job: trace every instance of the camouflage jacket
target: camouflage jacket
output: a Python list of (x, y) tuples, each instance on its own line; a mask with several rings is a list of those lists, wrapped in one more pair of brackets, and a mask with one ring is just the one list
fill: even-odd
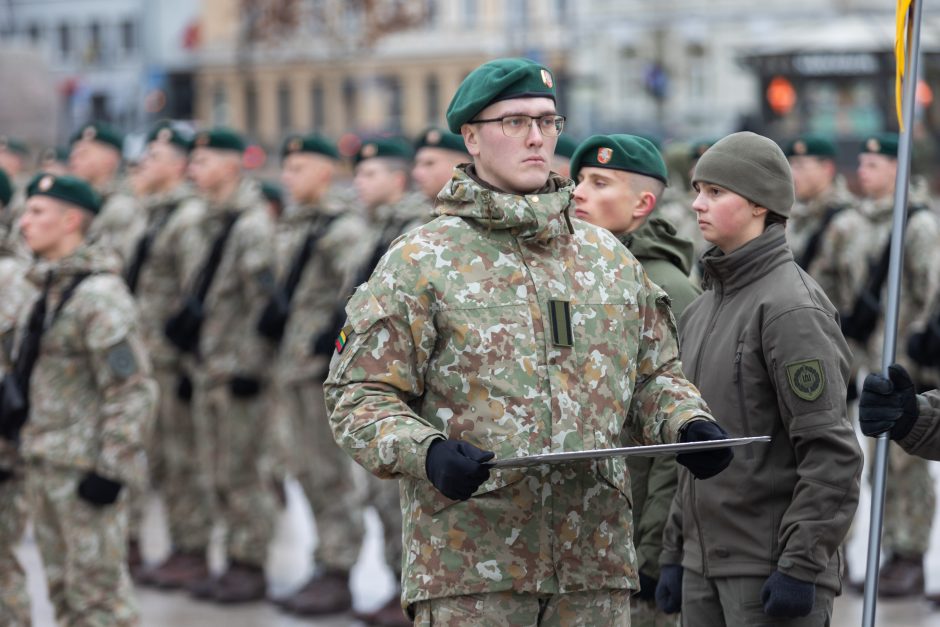
[[(851, 313), (857, 296), (869, 277), (871, 265), (878, 264), (889, 241), (892, 228), (893, 196), (878, 202), (864, 201), (852, 210), (843, 211), (833, 221), (825, 236), (817, 265), (818, 280), (843, 317)], [(897, 359), (909, 370), (916, 381), (929, 382), (935, 379), (930, 373), (921, 371), (906, 355), (907, 340), (911, 333), (921, 329), (927, 320), (933, 300), (940, 289), (940, 220), (932, 211), (924, 210), (911, 214), (906, 227), (900, 309), (898, 320), (899, 333)], [(865, 347), (850, 341), (855, 358), (855, 365), (879, 372), (883, 338), (883, 319)], [(887, 303), (887, 280), (882, 291), (882, 307)]]
[[(137, 310), (111, 255), (93, 246), (83, 246), (73, 254), (56, 262), (39, 262), (30, 269), (28, 279), (40, 289), (50, 272), (53, 277), (47, 303), (48, 321), (52, 318), (63, 293), (78, 273), (93, 273), (83, 280), (44, 334), (30, 384), (30, 416), (21, 433), (20, 449), (24, 458), (96, 472), (103, 476), (126, 483), (143, 485), (145, 468), (143, 440), (155, 413), (157, 390), (150, 371), (150, 363), (140, 335)], [(21, 313), (19, 329), (23, 329), (32, 307), (32, 303)]]
[[(830, 210), (838, 211), (857, 203), (846, 188), (843, 179), (839, 176), (827, 192), (808, 202), (798, 202), (794, 204), (789, 218), (787, 222), (786, 234), (787, 240), (797, 263), (803, 263), (807, 247), (810, 241), (821, 227), (823, 219)], [(813, 270), (817, 263), (811, 262), (809, 268), (803, 268), (813, 277)], [(819, 259), (822, 240), (822, 236), (817, 246), (815, 260)]]
[(228, 212), (235, 212), (238, 216), (227, 241), (223, 255), (205, 302), (206, 315), (201, 332), (199, 353), (202, 360), (201, 373), (214, 382), (226, 380), (235, 374), (264, 378), (273, 352), (271, 345), (257, 333), (256, 324), (272, 292), (275, 269), (275, 226), (265, 206), (257, 182), (244, 178), (230, 200), (217, 204), (209, 204), (200, 226), (199, 265), (201, 269), (211, 245), (223, 227)]
[(93, 221), (87, 235), (87, 242), (98, 244), (114, 252), (125, 262), (133, 255), (134, 246), (147, 225), (147, 218), (136, 199), (121, 187), (116, 179), (106, 187), (95, 190), (101, 195), (102, 201), (101, 209)]
[(293, 296), (290, 313), (278, 354), (278, 382), (287, 383), (323, 376), (327, 366), (325, 358), (312, 358), (310, 354), (310, 341), (331, 326), (334, 311), (343, 304), (347, 295), (351, 292), (353, 277), (358, 266), (369, 253), (368, 225), (359, 214), (328, 203), (321, 207), (307, 206), (290, 206), (277, 226), (277, 274), (279, 285), (283, 283), (298, 252), (311, 231), (325, 228), (305, 267)]
[[(180, 307), (185, 288), (190, 282), (205, 254), (200, 245), (202, 240), (197, 230), (205, 210), (204, 203), (195, 197), (189, 185), (183, 185), (168, 193), (146, 197), (140, 202), (148, 223), (139, 239), (153, 235), (148, 256), (139, 271), (136, 296), (140, 311), (142, 333), (150, 354), (154, 367), (171, 368), (179, 361), (178, 351), (165, 339), (164, 330), (166, 322)], [(133, 263), (136, 253), (136, 241), (128, 263)]]
[[(681, 373), (673, 320), (665, 294), (651, 283), (636, 260), (609, 232), (567, 217), (573, 189), (569, 180), (553, 176), (544, 192), (521, 196), (485, 189), (459, 166), (457, 175), (439, 195), (438, 218), (398, 239), (347, 305), (349, 341), (333, 360), (325, 388), (335, 440), (361, 464), (378, 477), (400, 478), (403, 514), (403, 604), (439, 597), (508, 590), (537, 593), (637, 588), (636, 556), (633, 548), (629, 476), (623, 459), (495, 471), (468, 502), (449, 501), (428, 482), (425, 472), (426, 452), (433, 439), (449, 437), (495, 452), (497, 458), (618, 446), (626, 429), (644, 443), (674, 442), (682, 425), (698, 417), (710, 419), (706, 405)], [(570, 324), (564, 324), (564, 303), (570, 306)]]

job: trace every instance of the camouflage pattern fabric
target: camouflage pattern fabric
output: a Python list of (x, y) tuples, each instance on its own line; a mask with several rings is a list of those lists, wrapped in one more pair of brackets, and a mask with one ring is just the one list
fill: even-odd
[[(791, 209), (791, 214), (787, 222), (786, 233), (787, 241), (798, 263), (802, 260), (808, 244), (810, 240), (818, 230), (825, 215), (830, 208), (837, 207), (847, 207), (857, 203), (848, 190), (844, 179), (840, 176), (836, 178), (829, 190), (825, 193), (807, 202), (797, 201)], [(812, 270), (816, 264), (812, 263), (810, 269), (804, 268), (811, 276), (816, 277)], [(819, 256), (817, 248), (817, 260)]]
[(27, 486), (36, 539), (41, 553), (50, 597), (57, 620), (63, 626), (127, 627), (139, 625), (138, 610), (126, 564), (127, 536), (127, 514), (126, 493), (121, 495), (116, 503), (102, 507), (94, 506), (77, 497), (77, 486), (85, 472), (37, 460), (29, 465), (27, 471)]
[(654, 600), (644, 600), (634, 597), (631, 600), (631, 627), (678, 627), (680, 623), (681, 614), (666, 614), (658, 609)]
[(93, 220), (86, 239), (89, 244), (96, 244), (116, 254), (125, 261), (131, 258), (137, 240), (146, 227), (146, 215), (141, 209), (136, 199), (129, 193), (123, 190), (117, 181), (113, 181), (107, 188), (95, 190), (102, 196), (102, 207)]
[(889, 463), (890, 481), (885, 497), (885, 518), (883, 542), (886, 551), (906, 557), (915, 557), (925, 555), (930, 545), (930, 536), (936, 508), (936, 489), (935, 482), (930, 473), (928, 462), (922, 458), (910, 455), (895, 443), (891, 443), (889, 450)]
[(562, 627), (593, 626), (618, 627), (631, 627), (629, 591), (617, 590), (603, 590), (561, 594), (543, 595), (509, 592), (500, 592), (450, 597), (421, 602), (416, 605), (415, 627), (439, 626), (452, 627), (471, 625), (482, 627)]
[[(637, 588), (636, 557), (633, 549), (629, 475), (622, 460), (496, 471), (468, 502), (452, 502), (433, 488), (424, 475), (427, 449), (434, 438), (459, 438), (502, 457), (617, 446), (625, 429), (644, 443), (674, 442), (682, 426), (697, 417), (710, 418), (705, 404), (680, 372), (673, 320), (665, 294), (655, 287), (629, 252), (610, 233), (567, 217), (573, 188), (569, 180), (553, 176), (543, 191), (521, 197), (486, 189), (471, 176), (473, 166), (462, 166), (438, 198), (438, 219), (399, 238), (347, 305), (349, 341), (333, 360), (325, 388), (335, 438), (348, 453), (375, 476), (401, 479), (404, 538), (403, 605), (449, 596), (506, 591), (553, 594), (592, 590)], [(551, 300), (570, 303), (570, 325), (549, 325)]]

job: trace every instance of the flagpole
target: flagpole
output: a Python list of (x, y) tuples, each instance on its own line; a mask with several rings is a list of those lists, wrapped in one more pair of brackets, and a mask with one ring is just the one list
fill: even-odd
[[(884, 376), (888, 377), (888, 367), (895, 362), (905, 226), (906, 224), (916, 93), (920, 52), (920, 33), (924, 0), (916, 0), (912, 3), (913, 17), (908, 23), (907, 65), (904, 76), (903, 95), (903, 127), (899, 137), (898, 164), (896, 179), (888, 281), (888, 296), (885, 317), (882, 368)], [(878, 578), (884, 515), (885, 494), (889, 443), (888, 433), (878, 436), (872, 476), (871, 514), (864, 594), (863, 627), (874, 627), (878, 588)]]

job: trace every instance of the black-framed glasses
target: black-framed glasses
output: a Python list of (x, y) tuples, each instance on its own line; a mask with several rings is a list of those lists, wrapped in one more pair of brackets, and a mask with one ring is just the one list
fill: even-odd
[(500, 122), (503, 134), (509, 137), (522, 137), (527, 135), (534, 120), (537, 127), (543, 136), (556, 137), (562, 133), (566, 117), (558, 114), (545, 115), (536, 117), (522, 114), (515, 114), (496, 118), (471, 120), (471, 123), (483, 123)]

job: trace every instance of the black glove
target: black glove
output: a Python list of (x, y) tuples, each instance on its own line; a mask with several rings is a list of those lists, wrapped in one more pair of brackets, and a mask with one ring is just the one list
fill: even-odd
[[(734, 456), (731, 447), (688, 453), (677, 454), (676, 461), (689, 469), (697, 479), (707, 479), (721, 472), (730, 464)], [(705, 420), (697, 420), (687, 424), (681, 431), (679, 441), (683, 443), (727, 439), (728, 435), (718, 424)]]
[(761, 591), (761, 600), (765, 614), (772, 617), (787, 618), (805, 617), (812, 611), (815, 600), (815, 584), (795, 579), (779, 571), (774, 571), (766, 581)]
[(178, 399), (188, 404), (192, 400), (193, 392), (193, 384), (191, 378), (185, 374), (181, 374), (177, 380), (176, 395)]
[(113, 504), (117, 499), (120, 492), (124, 484), (102, 477), (94, 472), (90, 472), (80, 482), (78, 486), (78, 494), (82, 499), (95, 506), (101, 507)]
[(0, 469), (0, 485), (10, 480), (15, 477), (13, 471), (5, 469)]
[(251, 398), (255, 397), (260, 393), (261, 387), (261, 383), (259, 379), (254, 377), (242, 375), (233, 375), (229, 381), (229, 388), (232, 395), (237, 398)]
[(657, 607), (663, 612), (667, 614), (675, 614), (681, 610), (683, 569), (681, 565), (673, 564), (662, 566), (660, 577), (655, 589), (655, 596)]
[(639, 572), (640, 586), (640, 590), (635, 593), (636, 597), (643, 600), (650, 601), (654, 600), (658, 581), (654, 578), (641, 571)]
[(482, 450), (464, 441), (438, 439), (431, 444), (428, 450), (425, 469), (429, 480), (446, 497), (453, 500), (468, 500), (479, 486), (490, 477), (490, 465), (485, 463), (494, 458), (495, 453)]
[(910, 376), (902, 366), (894, 364), (888, 367), (890, 380), (877, 373), (870, 373), (865, 380), (859, 406), (859, 420), (861, 429), (866, 436), (875, 437), (890, 430), (890, 438), (894, 440), (902, 439), (909, 433), (919, 415), (914, 384)]

